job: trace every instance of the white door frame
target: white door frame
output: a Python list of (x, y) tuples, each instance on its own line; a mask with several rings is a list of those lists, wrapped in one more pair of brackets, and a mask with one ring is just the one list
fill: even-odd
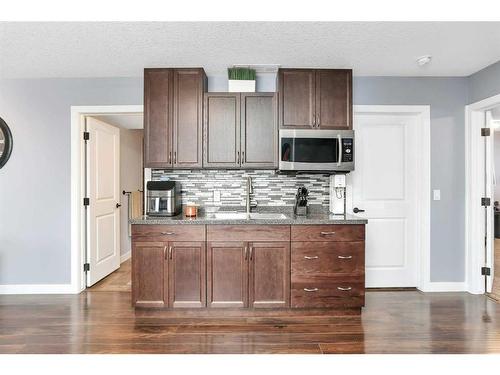
[[(484, 263), (484, 209), (480, 205), (480, 200), (484, 195), (483, 185), (476, 182), (484, 180), (484, 140), (479, 136), (480, 128), (485, 127), (485, 111), (500, 105), (500, 94), (465, 106), (465, 191), (466, 195), (465, 208), (466, 282), (468, 292), (475, 294), (481, 294), (485, 293), (484, 278), (481, 274), (480, 269)], [(494, 242), (493, 230), (489, 230), (487, 241), (488, 262), (492, 270), (492, 276), (494, 271), (492, 261)], [(487, 162), (491, 166), (492, 152), (491, 147), (487, 147)], [(491, 184), (487, 184), (487, 193), (490, 198), (493, 190)], [(494, 277), (490, 277), (489, 287), (491, 287), (491, 281)], [(492, 220), (489, 220), (489, 227), (491, 228)], [(487, 180), (491, 180), (490, 174)]]
[(84, 172), (85, 174), (84, 146), (83, 133), (85, 124), (84, 121), (85, 116), (108, 114), (124, 114), (143, 113), (143, 105), (112, 105), (110, 106), (71, 106), (71, 289), (73, 293), (79, 293), (85, 289), (85, 274), (83, 271), (83, 266), (85, 262), (85, 253), (84, 249), (85, 243), (83, 233), (85, 229), (85, 209), (83, 205), (85, 183)]
[[(418, 273), (417, 286), (418, 289), (425, 292), (436, 291), (440, 291), (443, 287), (442, 283), (432, 283), (430, 279), (430, 198), (431, 188), (430, 149), (430, 105), (354, 105), (353, 110), (354, 114), (366, 114), (375, 113), (409, 115), (419, 116), (420, 121), (417, 142), (417, 149), (422, 151), (418, 156), (417, 179), (418, 183), (417, 190), (417, 234), (418, 242), (416, 246), (417, 252), (416, 256)], [(350, 201), (346, 203), (348, 207), (353, 208), (351, 195)]]

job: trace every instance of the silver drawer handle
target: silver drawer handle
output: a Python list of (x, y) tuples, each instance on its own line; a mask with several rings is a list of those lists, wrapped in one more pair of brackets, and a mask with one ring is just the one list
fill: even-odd
[(344, 256), (340, 255), (339, 254), (338, 259), (352, 259), (352, 256)]
[(338, 290), (345, 291), (349, 291), (353, 288), (349, 287), (337, 287)]
[(303, 290), (307, 292), (315, 292), (319, 290), (318, 288), (304, 288)]
[(176, 233), (172, 232), (161, 232), (162, 235), (173, 235)]
[(320, 234), (324, 236), (327, 235), (335, 235), (335, 232), (320, 232)]
[(304, 256), (304, 259), (311, 260), (315, 259), (319, 259), (319, 256)]

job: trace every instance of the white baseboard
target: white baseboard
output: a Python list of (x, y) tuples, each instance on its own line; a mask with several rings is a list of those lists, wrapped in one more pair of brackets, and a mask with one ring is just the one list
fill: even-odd
[(126, 253), (121, 255), (120, 259), (120, 263), (122, 263), (131, 258), (131, 251), (130, 251)]
[(465, 282), (427, 282), (423, 289), (419, 289), (423, 292), (467, 292), (467, 286)]
[(0, 285), (0, 295), (13, 294), (75, 294), (75, 288), (70, 284), (16, 284), (18, 285), (12, 284), (14, 285)]

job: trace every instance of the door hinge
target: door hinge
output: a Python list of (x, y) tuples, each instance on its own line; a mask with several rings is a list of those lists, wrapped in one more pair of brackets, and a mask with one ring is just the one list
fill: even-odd
[(88, 263), (84, 263), (84, 272), (86, 272), (90, 270), (90, 264)]
[(83, 198), (83, 205), (85, 206), (89, 206), (90, 204), (90, 199), (88, 198)]
[(487, 197), (483, 197), (482, 199), (481, 197), (481, 206), (487, 207), (491, 205), (491, 199)]
[(481, 128), (481, 136), (486, 137), (490, 136), (491, 134), (491, 129), (489, 128)]
[(84, 133), (83, 131), (83, 138), (86, 142), (87, 141), (90, 139), (90, 133), (85, 131)]
[(481, 270), (481, 275), (486, 276), (490, 276), (491, 272), (491, 269), (488, 267), (482, 267)]

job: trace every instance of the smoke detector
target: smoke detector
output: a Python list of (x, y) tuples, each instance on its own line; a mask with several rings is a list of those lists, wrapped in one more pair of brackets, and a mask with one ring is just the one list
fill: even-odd
[(426, 65), (431, 62), (432, 56), (430, 55), (425, 55), (420, 57), (419, 56), (416, 61), (419, 66), (422, 67)]

